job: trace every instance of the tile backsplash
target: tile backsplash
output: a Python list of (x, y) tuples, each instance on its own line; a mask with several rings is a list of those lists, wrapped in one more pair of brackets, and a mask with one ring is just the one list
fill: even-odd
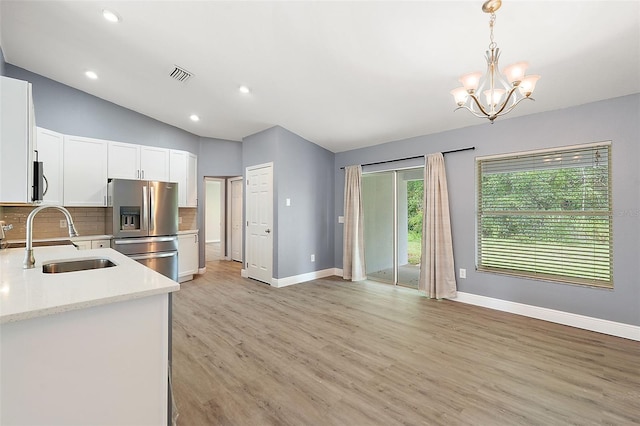
[[(71, 213), (76, 229), (80, 235), (105, 235), (105, 215), (106, 209), (98, 207), (70, 207), (66, 209)], [(33, 238), (38, 239), (63, 237), (68, 237), (68, 227), (60, 228), (60, 220), (66, 220), (62, 212), (55, 209), (47, 209), (38, 213), (34, 220), (33, 229)], [(21, 240), (25, 239), (26, 231), (26, 221), (28, 216), (33, 209), (31, 206), (4, 206), (0, 211), (0, 220), (13, 225), (13, 229), (5, 233), (8, 240)]]
[(188, 230), (193, 230), (197, 229), (197, 208), (179, 208), (179, 217), (182, 218), (182, 223), (179, 223), (179, 231)]
[[(81, 236), (96, 235), (105, 235), (106, 208), (96, 207), (68, 207), (67, 209), (72, 216), (76, 229)], [(37, 214), (34, 220), (33, 237), (37, 239), (68, 237), (68, 227), (60, 228), (60, 221), (65, 220), (65, 216), (59, 211), (55, 209), (46, 209)], [(13, 225), (13, 229), (6, 232), (6, 239), (11, 240), (24, 240), (26, 233), (26, 220), (33, 207), (29, 206), (0, 206), (0, 220)], [(197, 208), (179, 208), (179, 216), (183, 221), (179, 225), (179, 230), (189, 230), (197, 228)]]

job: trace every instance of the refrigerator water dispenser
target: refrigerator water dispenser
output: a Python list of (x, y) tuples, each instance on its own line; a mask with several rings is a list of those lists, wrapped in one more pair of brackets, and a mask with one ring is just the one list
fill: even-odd
[(140, 206), (120, 206), (120, 230), (125, 231), (135, 231), (140, 230)]

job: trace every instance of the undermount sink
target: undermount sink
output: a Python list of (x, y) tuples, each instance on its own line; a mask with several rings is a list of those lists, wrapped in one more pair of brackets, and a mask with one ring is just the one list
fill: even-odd
[(60, 261), (43, 264), (42, 267), (43, 273), (62, 273), (106, 268), (116, 266), (110, 259), (104, 258), (96, 258), (92, 259), (84, 259), (64, 261)]

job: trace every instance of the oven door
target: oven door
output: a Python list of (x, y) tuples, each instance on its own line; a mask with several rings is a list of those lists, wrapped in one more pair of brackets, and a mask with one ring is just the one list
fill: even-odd
[(177, 282), (178, 280), (178, 251), (170, 251), (168, 252), (160, 252), (129, 255), (130, 258), (170, 278)]

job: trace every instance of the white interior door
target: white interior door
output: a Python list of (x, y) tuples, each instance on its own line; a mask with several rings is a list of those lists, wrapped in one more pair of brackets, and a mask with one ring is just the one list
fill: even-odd
[(230, 182), (230, 196), (231, 200), (230, 205), (231, 212), (230, 213), (230, 226), (231, 230), (230, 253), (232, 260), (242, 262), (242, 210), (243, 188), (243, 182), (241, 178)]
[(248, 277), (270, 284), (272, 279), (273, 239), (273, 164), (248, 167), (246, 173), (247, 180), (246, 209), (247, 228), (246, 237), (246, 261), (245, 265)]

